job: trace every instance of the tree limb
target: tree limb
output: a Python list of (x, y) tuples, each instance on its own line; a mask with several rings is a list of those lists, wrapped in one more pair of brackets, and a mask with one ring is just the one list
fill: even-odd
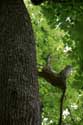
[(66, 79), (69, 74), (71, 70), (71, 66), (69, 65), (67, 65), (63, 70), (62, 69), (60, 73), (57, 73), (48, 66), (43, 67), (42, 71), (38, 71), (38, 75), (43, 78), (52, 85), (59, 88), (63, 90), (66, 88)]

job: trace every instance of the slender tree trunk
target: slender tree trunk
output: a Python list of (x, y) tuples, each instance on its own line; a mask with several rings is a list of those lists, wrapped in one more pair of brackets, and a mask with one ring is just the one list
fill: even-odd
[(0, 125), (40, 125), (40, 110), (38, 92), (37, 78), (36, 69), (35, 50), (35, 42), (32, 28), (30, 19), (24, 4), (22, 0), (2, 0), (0, 3)]

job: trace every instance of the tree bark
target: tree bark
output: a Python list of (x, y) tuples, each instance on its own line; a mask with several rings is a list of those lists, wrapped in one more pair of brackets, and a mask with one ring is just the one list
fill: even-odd
[(29, 15), (22, 0), (2, 0), (0, 3), (0, 125), (40, 125), (40, 108), (38, 90), (37, 78), (36, 65), (36, 59), (35, 54), (36, 56), (35, 47), (35, 41), (34, 37), (31, 23)]

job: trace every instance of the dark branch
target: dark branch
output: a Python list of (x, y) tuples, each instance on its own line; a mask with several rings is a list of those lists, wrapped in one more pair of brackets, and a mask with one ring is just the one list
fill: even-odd
[(64, 3), (68, 4), (71, 4), (78, 3), (76, 4), (83, 3), (83, 0), (31, 0), (34, 5), (40, 5), (42, 3), (46, 1), (50, 3), (53, 3), (51, 2), (55, 3), (59, 3), (66, 4)]
[(57, 73), (52, 70), (49, 65), (45, 65), (47, 66), (43, 67), (42, 71), (37, 73), (40, 75), (38, 76), (42, 77), (48, 82), (54, 86), (60, 88), (62, 91), (62, 95), (60, 101), (60, 116), (58, 125), (62, 125), (62, 120), (63, 106), (64, 99), (66, 90), (66, 80), (71, 71), (72, 68), (71, 65), (67, 65), (63, 70), (62, 69), (60, 73)]
[(35, 5), (39, 5), (47, 0), (31, 0), (31, 2)]
[(63, 90), (66, 88), (66, 79), (68, 75), (71, 71), (71, 66), (67, 65), (69, 66), (67, 66), (59, 73), (54, 72), (49, 66), (47, 66), (43, 67), (42, 71), (39, 72), (38, 70), (38, 74), (41, 78), (42, 77), (48, 82), (54, 86), (59, 88)]
[(62, 124), (62, 120), (63, 108), (63, 104), (65, 95), (66, 89), (64, 89), (60, 100), (61, 104), (60, 102), (60, 116), (58, 125), (61, 125)]

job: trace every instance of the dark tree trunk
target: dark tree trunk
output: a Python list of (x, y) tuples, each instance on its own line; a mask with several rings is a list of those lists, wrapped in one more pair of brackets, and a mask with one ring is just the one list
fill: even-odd
[(38, 92), (37, 78), (36, 69), (35, 50), (35, 42), (32, 28), (30, 18), (28, 14), (24, 4), (22, 0), (2, 0), (0, 3), (0, 125), (40, 125), (40, 110)]

